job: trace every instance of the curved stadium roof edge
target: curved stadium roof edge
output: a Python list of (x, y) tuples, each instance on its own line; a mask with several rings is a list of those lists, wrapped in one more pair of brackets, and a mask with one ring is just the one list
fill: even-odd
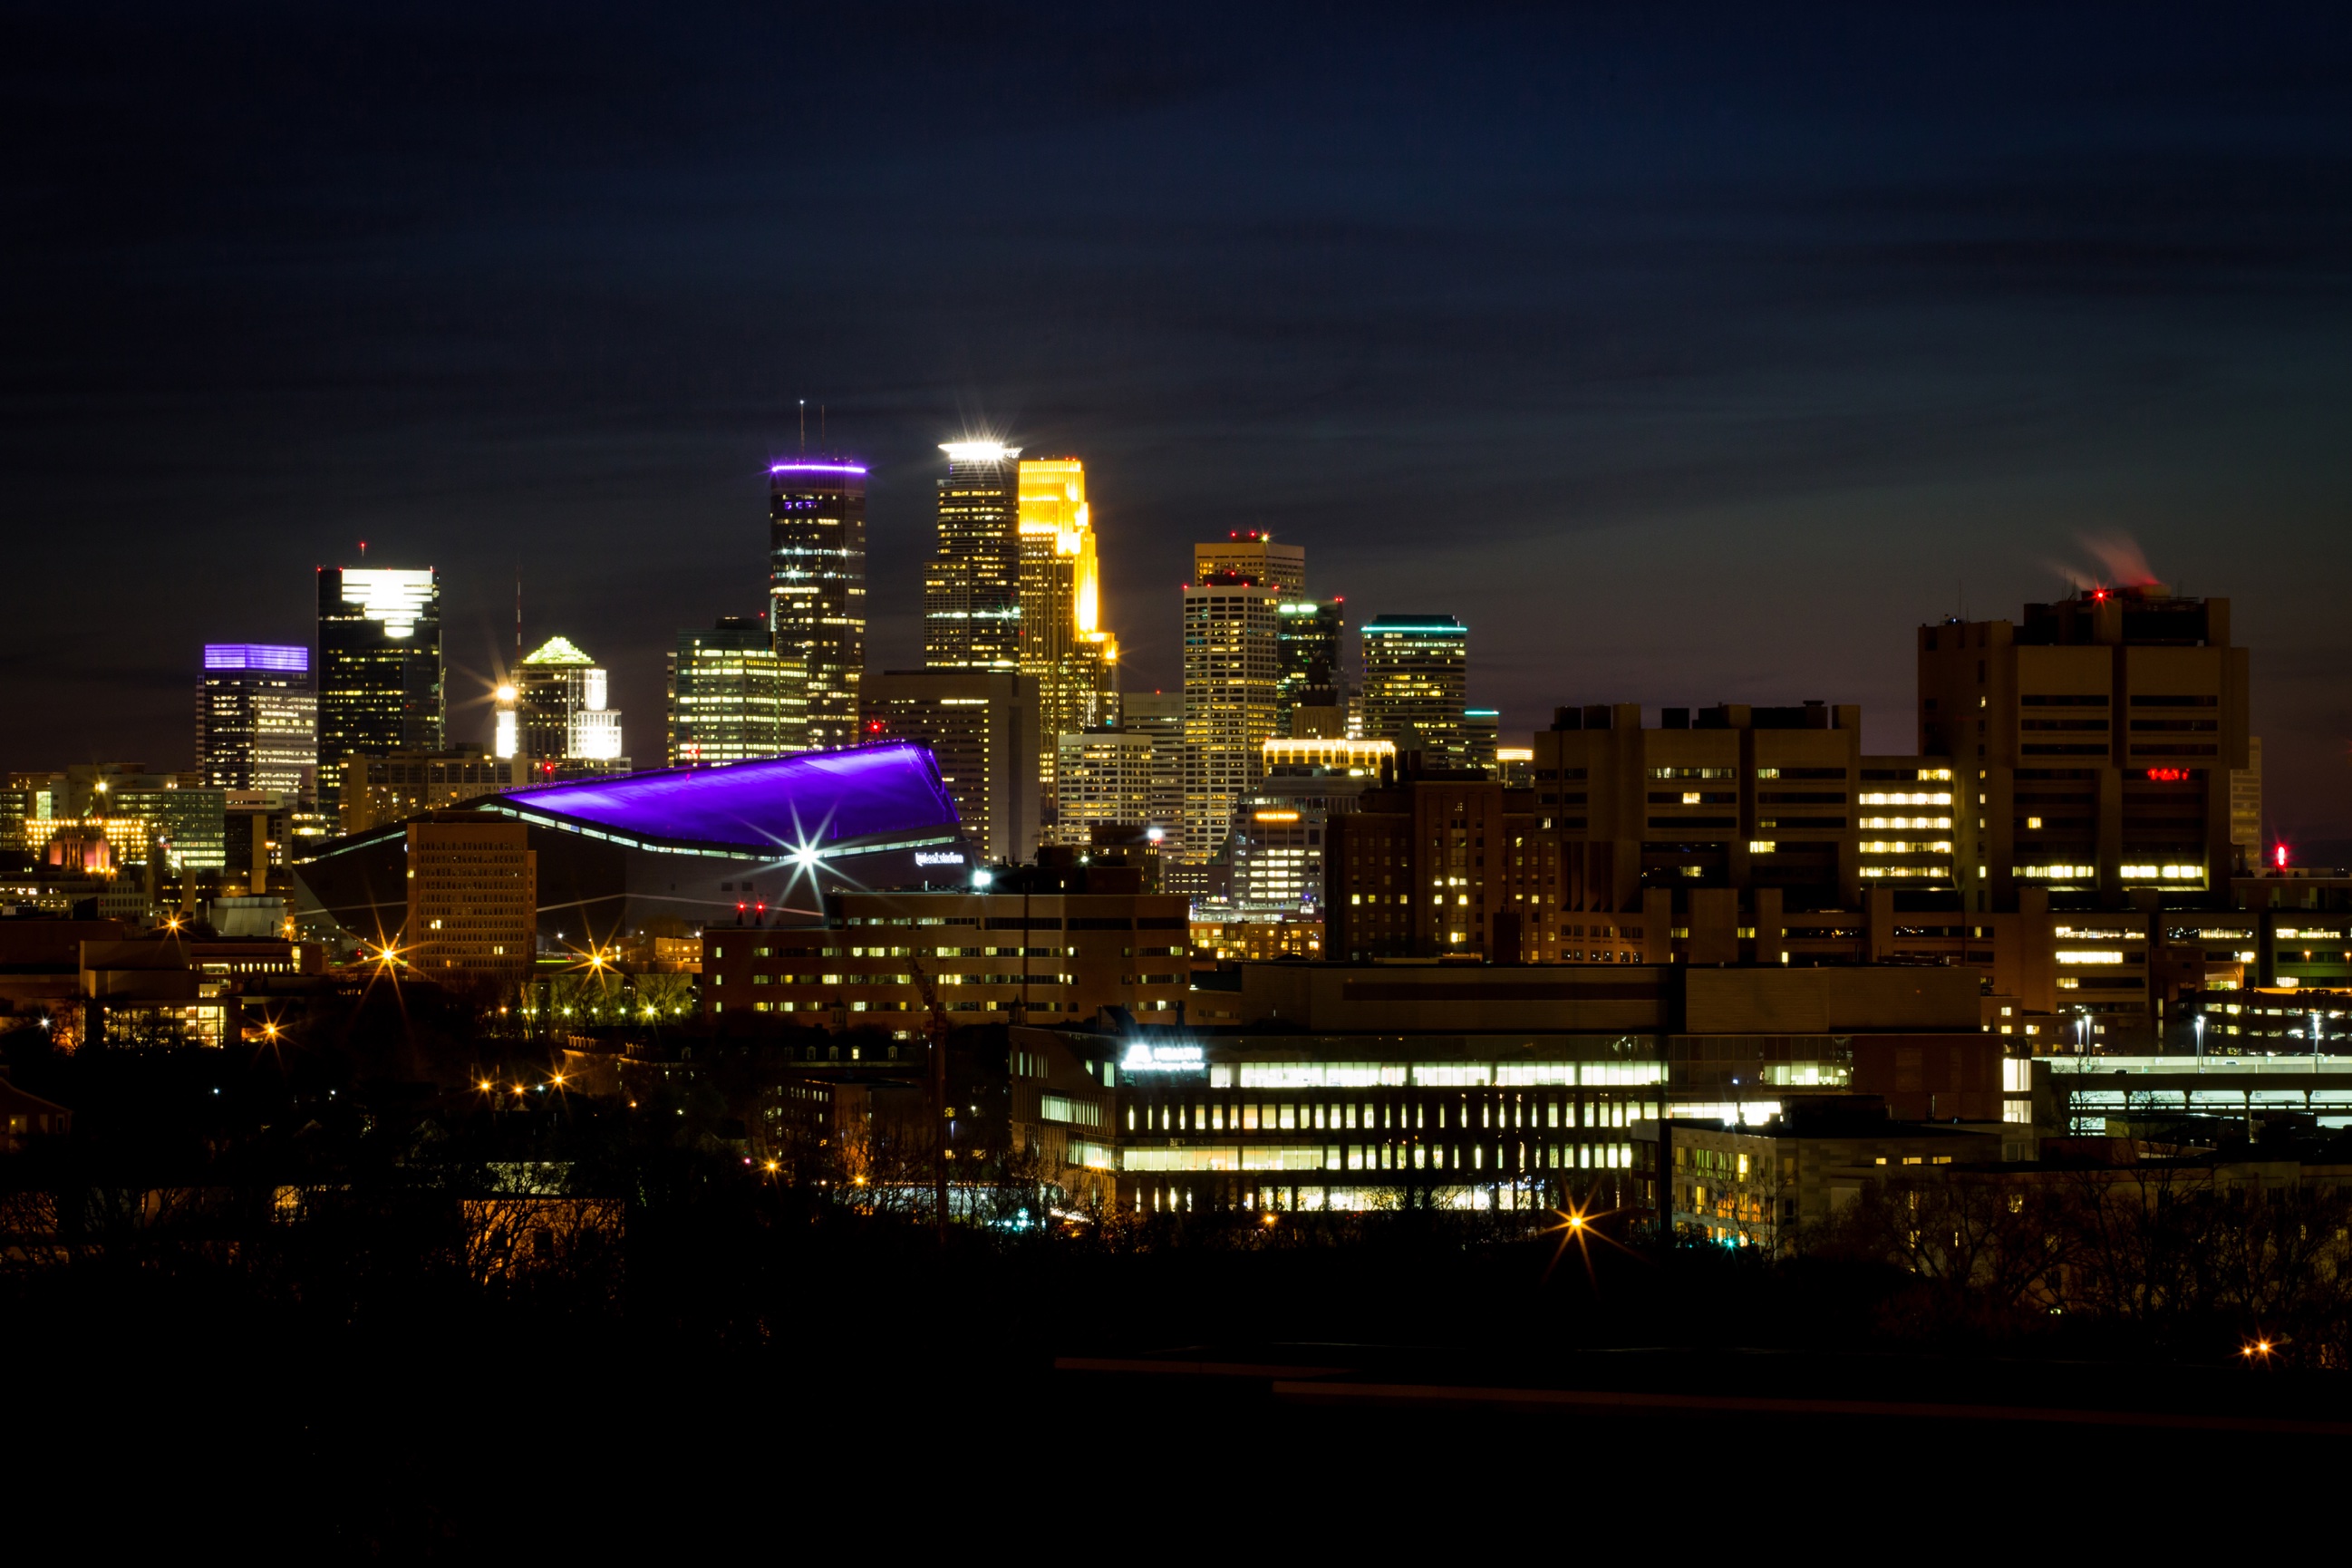
[(766, 853), (892, 835), (953, 836), (961, 830), (959, 816), (929, 748), (909, 742), (704, 767), (681, 767), (530, 787), (481, 799), (477, 806), (606, 829), (640, 840), (733, 846)]

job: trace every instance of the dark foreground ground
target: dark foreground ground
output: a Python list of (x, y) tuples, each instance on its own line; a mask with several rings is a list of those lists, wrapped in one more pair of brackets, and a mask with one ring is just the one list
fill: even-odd
[(1841, 1556), (1969, 1542), (2067, 1555), (2084, 1541), (2177, 1539), (2250, 1506), (2262, 1536), (2323, 1519), (2352, 1471), (2352, 1391), (2340, 1373), (2250, 1364), (2231, 1342), (2054, 1327), (2038, 1335), (1920, 1321), (1888, 1281), (1678, 1253), (1554, 1262), (1551, 1244), (1429, 1230), (1283, 1247), (1211, 1238), (1133, 1251), (965, 1244), (942, 1260), (923, 1234), (815, 1224), (755, 1247), (703, 1233), (632, 1234), (625, 1268), (584, 1263), (491, 1288), (361, 1230), (267, 1260), (184, 1253), (106, 1258), (9, 1280), (5, 1321), (6, 1503), (17, 1542), (48, 1542), (112, 1561), (135, 1551), (333, 1561), (772, 1558), (826, 1552), (1257, 1557), (1346, 1540), (1460, 1555), (1633, 1540), (1696, 1552), (1835, 1534)]

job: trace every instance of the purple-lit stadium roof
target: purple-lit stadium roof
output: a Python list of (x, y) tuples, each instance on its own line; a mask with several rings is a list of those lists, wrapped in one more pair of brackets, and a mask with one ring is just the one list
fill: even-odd
[(673, 769), (519, 790), (503, 797), (505, 803), (648, 838), (782, 848), (924, 830), (955, 830), (958, 814), (928, 748), (902, 742), (697, 769)]

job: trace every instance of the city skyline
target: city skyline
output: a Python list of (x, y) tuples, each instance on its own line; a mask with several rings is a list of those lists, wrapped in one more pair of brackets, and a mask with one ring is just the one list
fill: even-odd
[[(460, 674), (458, 662), (449, 657), (444, 649), (444, 685), (447, 688), (442, 725), (446, 745), (458, 748), (479, 744), (486, 750), (495, 750), (492, 720), (496, 706), (492, 682), (482, 682), (484, 689), (477, 694), (470, 689), (477, 682), (468, 669)], [(2119, 541), (2089, 541), (2102, 572), (2095, 577), (2086, 573), (2077, 573), (2064, 593), (2052, 592), (2041, 604), (2063, 601), (2089, 582), (2112, 584), (2118, 587), (2143, 585), (2152, 581), (2145, 559)], [(1277, 545), (1270, 531), (1235, 531), (1228, 537), (1242, 542), (1228, 545), (1224, 540), (1196, 541), (1190, 546), (1192, 558), (1190, 577), (1200, 577), (1212, 553), (1223, 550), (1238, 550), (1261, 553), (1276, 549), (1286, 552), (1285, 560), (1299, 559), (1299, 547), (1290, 544)], [(1342, 645), (1342, 665), (1349, 669), (1349, 679), (1362, 687), (1365, 678), (1366, 634), (1379, 630), (1380, 621), (1413, 622), (1428, 618), (1421, 616), (1390, 616), (1373, 615), (1361, 625), (1347, 626)], [(390, 583), (411, 579), (428, 585), (434, 605), (439, 604), (446, 587), (436, 569), (393, 567), (366, 569), (369, 574)], [(2292, 844), (2298, 836), (2292, 827), (2269, 825), (2277, 810), (2274, 783), (2267, 782), (2262, 810), (2266, 832), (2282, 842)], [(788, 469), (796, 471), (814, 467), (833, 467), (842, 459), (827, 459), (822, 465), (796, 459), (780, 459), (769, 465), (772, 514), (777, 475)], [(1549, 712), (1530, 711), (1524, 726), (1515, 725), (1512, 715), (1505, 714), (1498, 728), (1505, 736), (1543, 730)], [(102, 756), (93, 756), (89, 761), (134, 760), (166, 769), (178, 765), (179, 758), (167, 751), (160, 757), (140, 756), (127, 750)], [(1170, 672), (1173, 679), (1164, 686), (1147, 679), (1139, 679), (1139, 672), (1129, 669), (1122, 670), (1122, 679), (1138, 680), (1136, 690), (1181, 689), (1184, 679), (1181, 668)], [(616, 692), (640, 686), (642, 672), (632, 670), (614, 670), (610, 686)], [(1479, 673), (1465, 694), (1465, 700), (1481, 694), (1476, 688), (1493, 681), (1483, 658), (1479, 662)], [(1864, 724), (1875, 732), (1887, 723), (1887, 714), (1874, 714), (1864, 706)], [(1907, 742), (1905, 737), (1873, 733), (1869, 738), (1874, 742), (1886, 739), (1890, 743), (1878, 749), (1899, 749)], [(1993, 618), (2018, 619), (2033, 606), (2029, 604), (2004, 612), (1997, 609)], [(1020, 448), (1003, 444), (1004, 466), (1009, 475), (1018, 466), (1013, 459)], [(862, 670), (877, 674), (887, 666), (879, 662), (879, 656), (870, 652)], [(1705, 706), (1701, 704), (1645, 701), (1639, 705), (1653, 710), (1681, 706)], [(1854, 673), (1843, 678), (1849, 688), (1866, 683), (1858, 666)], [(2325, 832), (2318, 834), (2305, 833), (2298, 837), (2326, 845), (2334, 843)], [(328, 771), (328, 760), (322, 753), (320, 760), (323, 785), (331, 798), (332, 784), (323, 777)], [(11, 759), (37, 765), (62, 765), (46, 758)], [(569, 646), (564, 633), (555, 633), (548, 646)], [(1304, 586), (1285, 582), (1278, 584), (1285, 592), (1304, 593)], [(1099, 611), (1107, 625), (1116, 616), (1116, 611), (1106, 605)], [(674, 646), (664, 649), (660, 658), (665, 667), (674, 656)], [(539, 641), (548, 637), (548, 633), (536, 628), (530, 633), (530, 640)], [(862, 485), (867, 470), (863, 464), (855, 468)], [(1918, 711), (1915, 706), (1902, 716), (1907, 729), (1910, 717)], [(2258, 694), (2262, 686), (2258, 666), (2252, 689)], [(2352, 832), (2352, 815), (2338, 819), (2347, 825), (2343, 831)], [(656, 675), (656, 681), (667, 684), (667, 669)], [(1180, 602), (1170, 618), (1180, 619), (1182, 614)], [(1943, 623), (1924, 620), (1919, 626), (1924, 628)], [(201, 768), (204, 764), (202, 757), (194, 758), (194, 765)], [(948, 471), (946, 463), (935, 465), (935, 470)], [(430, 625), (432, 610), (422, 611)], [(509, 668), (500, 679), (510, 679), (512, 671)], [(1768, 674), (1763, 689), (1771, 690)], [(358, 559), (366, 560), (363, 544)], [(1139, 615), (1129, 618), (1141, 621), (1148, 617)], [(607, 673), (600, 668), (595, 673), (601, 679)], [(2275, 781), (2275, 773), (2265, 775), (2267, 781)], [(1279, 570), (1270, 575), (1276, 578), (1284, 575)], [(882, 618), (890, 618), (886, 605)], [(344, 568), (345, 572), (358, 572), (359, 568)], [(1145, 635), (1148, 640), (1152, 628), (1146, 628)], [(1496, 710), (1478, 710), (1491, 715)], [(1941, 621), (1949, 622), (1953, 617), (1948, 615)], [(1457, 622), (1460, 617), (1440, 617)], [(1461, 629), (1471, 629), (1465, 621)], [(2258, 704), (2251, 710), (2260, 712)], [(940, 482), (935, 471), (934, 483)], [(992, 440), (988, 445), (1002, 445)], [(946, 443), (940, 449), (946, 452)]]

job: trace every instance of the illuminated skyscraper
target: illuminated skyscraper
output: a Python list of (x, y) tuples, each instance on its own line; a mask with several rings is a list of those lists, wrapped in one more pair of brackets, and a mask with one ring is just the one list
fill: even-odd
[(1166, 871), (1171, 891), (1199, 892), (1202, 871), (1229, 834), (1236, 807), (1260, 783), (1264, 742), (1274, 735), (1280, 662), (1276, 591), (1230, 574), (1221, 574), (1183, 589), (1185, 702), (1184, 800), (1181, 843)]
[(1426, 769), (1457, 769), (1470, 766), (1470, 746), (1465, 719), (1466, 701), (1466, 627), (1451, 616), (1382, 616), (1365, 625), (1362, 635), (1364, 674), (1362, 702), (1364, 738), (1393, 742), (1400, 753), (1422, 752)]
[(331, 817), (337, 808), (341, 761), (348, 756), (405, 750), (438, 751), (446, 742), (437, 579), (432, 569), (322, 568), (319, 569), (317, 690), (319, 792), (320, 809)]
[(751, 617), (721, 617), (713, 629), (681, 631), (667, 664), (668, 718), (667, 761), (671, 766), (745, 761), (803, 751), (806, 727), (804, 681), (797, 660), (774, 651), (768, 631)]
[(1194, 580), (1199, 583), (1223, 576), (1238, 578), (1272, 590), (1286, 600), (1305, 596), (1305, 553), (1302, 546), (1275, 543), (1269, 532), (1251, 530), (1231, 531), (1224, 540), (1199, 542), (1194, 545)]
[(788, 669), (798, 665), (805, 695), (805, 728), (798, 745), (809, 750), (830, 750), (857, 744), (866, 626), (866, 467), (853, 461), (831, 458), (778, 462), (771, 468), (771, 644)]
[(925, 582), (925, 663), (930, 668), (1021, 669), (1021, 547), (1019, 532), (1019, 449), (988, 440), (942, 443), (950, 470), (938, 485), (938, 546)]
[(1343, 647), (1346, 625), (1344, 599), (1327, 602), (1285, 601), (1277, 608), (1282, 669), (1278, 683), (1276, 732), (1278, 736), (1337, 736), (1344, 733), (1344, 676)]
[(207, 787), (281, 792), (290, 800), (309, 799), (316, 784), (318, 734), (317, 700), (310, 676), (310, 649), (299, 646), (206, 645), (198, 694), (196, 757)]
[(1040, 696), (1042, 804), (1049, 825), (1055, 820), (1059, 737), (1116, 723), (1117, 639), (1099, 628), (1099, 574), (1082, 462), (1075, 458), (1023, 460), (1019, 466), (1019, 496), (1021, 671), (1037, 679)]
[(537, 763), (575, 761), (616, 763), (623, 762), (621, 712), (609, 707), (609, 673), (565, 637), (554, 637), (522, 660), (516, 672), (522, 755)]

